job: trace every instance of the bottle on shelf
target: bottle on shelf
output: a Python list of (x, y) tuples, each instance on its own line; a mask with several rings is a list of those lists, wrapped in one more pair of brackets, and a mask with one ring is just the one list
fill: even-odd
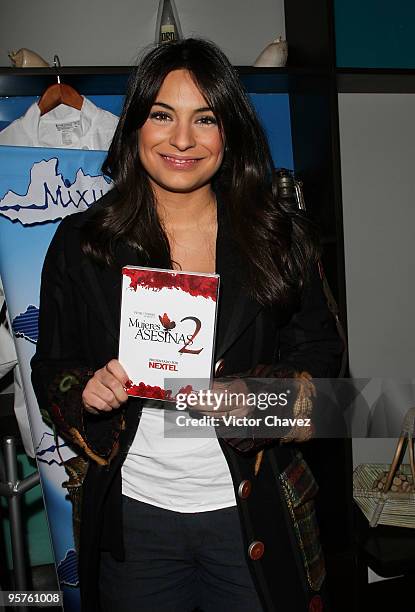
[(174, 0), (160, 0), (159, 3), (156, 27), (155, 43), (163, 43), (182, 39), (182, 33), (179, 19)]

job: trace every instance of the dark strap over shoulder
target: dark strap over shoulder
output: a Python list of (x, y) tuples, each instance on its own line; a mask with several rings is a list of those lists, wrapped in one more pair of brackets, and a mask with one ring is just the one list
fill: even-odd
[[(302, 182), (296, 177), (294, 172), (285, 168), (279, 168), (275, 170), (275, 178), (278, 188), (279, 195), (282, 200), (296, 206), (300, 210), (306, 211), (306, 206), (302, 186)], [(334, 318), (338, 333), (342, 341), (344, 346), (340, 371), (338, 375), (341, 379), (345, 375), (348, 361), (348, 348), (346, 333), (339, 316), (339, 309), (326, 277), (324, 271), (321, 259), (319, 259), (318, 266), (324, 294), (326, 298), (328, 307)]]

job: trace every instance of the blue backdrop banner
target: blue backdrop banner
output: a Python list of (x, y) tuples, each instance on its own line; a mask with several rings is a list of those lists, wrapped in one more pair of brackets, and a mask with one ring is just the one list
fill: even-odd
[(101, 151), (90, 151), (0, 146), (0, 274), (2, 278), (22, 376), (31, 429), (47, 512), (59, 581), (64, 594), (64, 612), (79, 612), (79, 593), (71, 515), (71, 505), (61, 484), (68, 479), (62, 463), (74, 455), (63, 440), (58, 437), (58, 449), (51, 430), (42, 419), (30, 381), (30, 360), (34, 353), (38, 334), (38, 319), (40, 276), (45, 254), (59, 222), (63, 217), (86, 209), (111, 188), (110, 182), (102, 176), (101, 167), (106, 153)]

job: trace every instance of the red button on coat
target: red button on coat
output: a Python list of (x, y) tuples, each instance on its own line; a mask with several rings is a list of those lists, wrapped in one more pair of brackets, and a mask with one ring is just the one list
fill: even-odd
[(249, 497), (250, 493), (251, 493), (252, 487), (251, 481), (247, 480), (242, 480), (238, 488), (238, 495), (241, 499), (245, 499)]
[(309, 612), (322, 612), (323, 610), (323, 603), (322, 598), (318, 595), (316, 595), (310, 600), (309, 605)]
[(249, 547), (248, 552), (249, 557), (253, 560), (257, 560), (261, 558), (263, 556), (264, 552), (264, 546), (263, 542), (259, 541), (255, 541), (251, 543)]

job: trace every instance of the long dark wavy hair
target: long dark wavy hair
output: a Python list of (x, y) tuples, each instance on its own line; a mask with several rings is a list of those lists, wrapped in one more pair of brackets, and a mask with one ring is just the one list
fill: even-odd
[(287, 304), (297, 300), (311, 263), (317, 259), (318, 251), (316, 235), (309, 221), (291, 203), (279, 196), (277, 185), (273, 179), (274, 170), (267, 139), (236, 72), (223, 52), (211, 41), (190, 38), (156, 46), (145, 55), (130, 77), (123, 110), (103, 167), (103, 172), (112, 179), (119, 194), (115, 201), (109, 205), (98, 209), (85, 226), (83, 236), (83, 252), (104, 264), (113, 264), (117, 246), (121, 243), (139, 250), (145, 266), (172, 268), (169, 243), (156, 210), (154, 195), (149, 179), (140, 161), (138, 150), (138, 131), (147, 119), (158, 92), (166, 76), (173, 70), (187, 69), (215, 115), (225, 143), (225, 151), (222, 164), (211, 184), (226, 206), (234, 239), (238, 244), (247, 274), (247, 289), (253, 298), (266, 306), (276, 302)]

